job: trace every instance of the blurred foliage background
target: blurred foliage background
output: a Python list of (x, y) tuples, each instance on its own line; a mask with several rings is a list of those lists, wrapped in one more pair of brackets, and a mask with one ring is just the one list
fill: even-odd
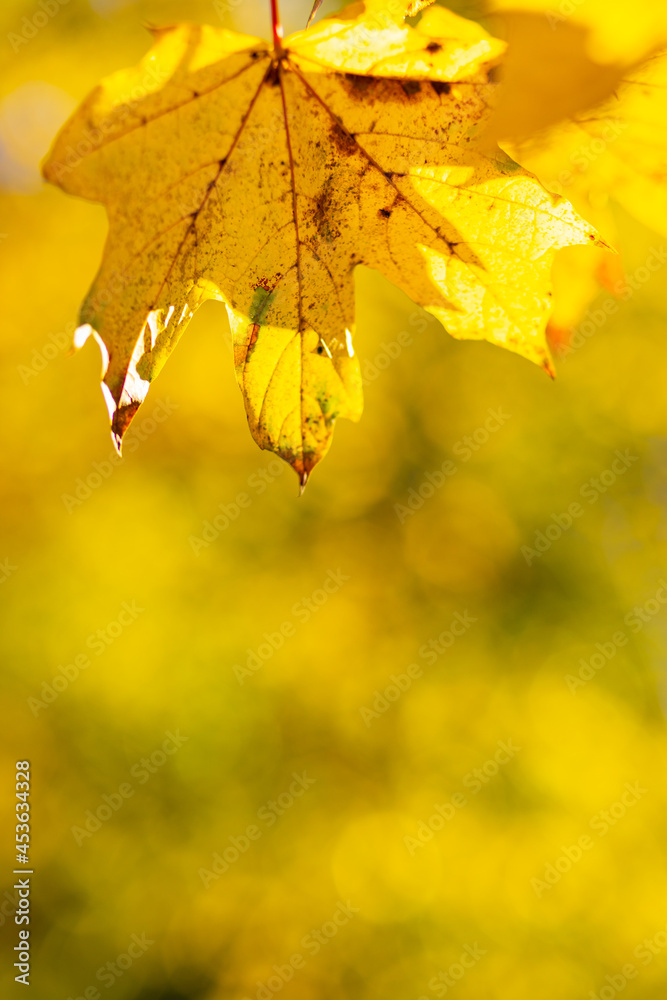
[[(0, 209), (2, 524), (3, 843), (3, 993), (13, 996), (12, 847), (14, 761), (31, 759), (34, 862), (31, 932), (34, 994), (42, 1000), (103, 994), (122, 1000), (265, 1000), (279, 994), (294, 1000), (415, 1000), (453, 993), (461, 1000), (557, 1000), (616, 995), (623, 965), (634, 963), (633, 998), (664, 998), (667, 967), (666, 615), (658, 599), (667, 545), (666, 282), (658, 268), (562, 359), (555, 384), (530, 364), (484, 343), (458, 343), (375, 273), (358, 273), (357, 346), (366, 375), (366, 411), (359, 426), (341, 422), (330, 453), (299, 500), (296, 478), (251, 441), (233, 373), (225, 309), (211, 302), (201, 309), (149, 397), (121, 464), (114, 465), (94, 345), (67, 359), (65, 345), (101, 255), (106, 225), (103, 210), (41, 184), (37, 166), (60, 123), (103, 74), (134, 63), (149, 45), (143, 24), (196, 19), (266, 35), (270, 23), (264, 1), (216, 5), (207, 2), (70, 0), (16, 53), (5, 39), (39, 8), (26, 0), (4, 0), (1, 16)], [(660, 236), (612, 206), (630, 275), (663, 247)], [(585, 511), (540, 555), (521, 554), (574, 501)], [(413, 513), (396, 512), (448, 458), (458, 470)], [(457, 612), (476, 620), (436, 661), (420, 649), (447, 630)], [(383, 692), (413, 662), (423, 669), (399, 699), (382, 702)], [(205, 527), (241, 494), (250, 500), (222, 531)], [(606, 662), (581, 686), (566, 682), (597, 654)], [(306, 8), (282, 1), (287, 30), (303, 25)], [(480, 445), (489, 407), (510, 415)], [(432, 818), (458, 792), (467, 802), (443, 823)], [(616, 450), (637, 458), (607, 486)], [(331, 571), (349, 578), (323, 601), (320, 589)], [(521, 749), (493, 770), (499, 740)], [(603, 487), (592, 504), (580, 492), (601, 475)], [(126, 957), (134, 934), (146, 945), (128, 967)], [(627, 782), (642, 789), (631, 805), (620, 806)], [(287, 622), (292, 632), (274, 652), (269, 641)], [(183, 739), (175, 753), (161, 751), (169, 732)], [(594, 845), (567, 866), (584, 834)], [(251, 652), (262, 665), (238, 682)], [(315, 781), (296, 796), (293, 773)], [(466, 946), (479, 956), (460, 978)], [(143, 609), (116, 625), (124, 603)], [(486, 776), (478, 792), (469, 776), (476, 768)], [(70, 666), (83, 653), (91, 663), (78, 673)]]

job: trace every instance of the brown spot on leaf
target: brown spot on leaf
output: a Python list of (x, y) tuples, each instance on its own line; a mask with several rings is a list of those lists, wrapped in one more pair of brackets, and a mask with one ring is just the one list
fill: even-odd
[(391, 211), (392, 210), (383, 208), (379, 210), (378, 214), (384, 218), (389, 218), (391, 215)]
[(451, 87), (450, 82), (438, 81), (431, 81), (431, 85), (435, 91), (438, 95), (449, 94)]
[(442, 51), (442, 45), (434, 41), (427, 44), (426, 51), (430, 53), (436, 53)]
[(365, 92), (374, 82), (372, 77), (358, 74), (346, 73), (345, 76), (346, 81), (350, 84), (350, 89), (359, 93)]
[(248, 346), (251, 347), (255, 344), (258, 338), (259, 328), (260, 330), (259, 324), (253, 324), (250, 328), (250, 337), (248, 342)]
[(338, 123), (332, 123), (330, 130), (330, 137), (339, 153), (343, 155), (351, 155), (356, 150), (356, 144), (352, 136), (347, 133)]
[(118, 453), (121, 454), (122, 439), (140, 405), (140, 401), (133, 401), (128, 404), (120, 406), (116, 409), (111, 422), (111, 432), (114, 445)]
[(421, 85), (419, 81), (413, 80), (407, 80), (402, 82), (401, 86), (408, 97), (415, 95), (421, 91)]
[(313, 221), (317, 228), (319, 234), (326, 242), (331, 242), (341, 235), (340, 230), (335, 224), (334, 186), (330, 177), (317, 196)]

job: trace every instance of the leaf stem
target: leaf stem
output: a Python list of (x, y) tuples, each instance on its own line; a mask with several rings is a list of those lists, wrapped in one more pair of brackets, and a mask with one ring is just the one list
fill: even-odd
[(283, 30), (278, 9), (278, 0), (271, 0), (271, 8), (274, 48), (276, 57), (280, 58), (284, 51), (282, 46)]

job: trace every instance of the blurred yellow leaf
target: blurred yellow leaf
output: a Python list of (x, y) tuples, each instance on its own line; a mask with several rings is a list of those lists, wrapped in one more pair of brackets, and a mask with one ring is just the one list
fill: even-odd
[(561, 26), (568, 24), (580, 26), (590, 31), (587, 47), (590, 57), (595, 61), (603, 63), (617, 61), (628, 64), (644, 56), (667, 38), (667, 6), (659, 0), (636, 0), (631, 5), (625, 0), (487, 0), (487, 9), (496, 12), (530, 12), (543, 18), (549, 29), (555, 31)]
[[(537, 173), (547, 188), (569, 199), (578, 211), (584, 214), (622, 254), (624, 248), (616, 233), (609, 206), (611, 197), (643, 223), (667, 237), (667, 56), (662, 52), (627, 73), (612, 95), (592, 108), (520, 142), (506, 144), (508, 151), (527, 168)], [(554, 269), (555, 303), (552, 324), (555, 331), (569, 327), (577, 321), (601, 285), (616, 293), (626, 288), (621, 261), (598, 253), (580, 254), (573, 248), (558, 258)]]
[(645, 224), (667, 237), (667, 54), (660, 53), (627, 73), (611, 97), (591, 109), (555, 126), (541, 134), (509, 148), (522, 164), (535, 171), (550, 190), (568, 197), (579, 211), (593, 217), (602, 228), (606, 228), (606, 210), (610, 195)]
[(501, 22), (509, 48), (501, 66), (501, 85), (496, 106), (484, 131), (483, 142), (490, 144), (502, 140), (521, 139), (598, 103), (609, 96), (622, 78), (625, 66), (619, 63), (601, 64), (591, 59), (587, 49), (589, 32), (578, 24), (567, 22), (551, 26), (544, 16), (536, 13), (510, 11), (505, 14)]
[[(552, 274), (554, 294), (554, 304), (547, 328), (547, 339), (555, 354), (557, 361), (567, 350), (572, 330), (582, 319), (588, 306), (603, 288), (617, 298), (625, 285), (622, 257), (597, 248), (582, 253), (582, 247), (569, 247), (560, 252), (555, 259)], [(618, 246), (620, 239), (611, 223), (605, 229), (612, 228), (614, 232), (612, 243), (614, 247)]]
[(233, 334), (236, 369), (253, 437), (292, 465), (303, 484), (328, 447), (336, 417), (358, 419), (362, 408), (360, 371), (350, 340), (354, 322), (353, 269), (360, 262), (378, 270), (439, 319), (454, 337), (484, 339), (517, 352), (551, 370), (544, 331), (549, 309), (550, 266), (557, 248), (596, 241), (596, 235), (563, 198), (553, 196), (498, 148), (482, 152), (472, 142), (486, 115), (493, 88), (487, 74), (505, 47), (477, 25), (438, 7), (426, 11), (415, 29), (399, 17), (378, 18), (378, 3), (354, 5), (338, 16), (269, 46), (261, 40), (220, 29), (188, 25), (158, 31), (156, 44), (137, 68), (115, 74), (96, 88), (63, 128), (44, 167), (45, 176), (69, 192), (105, 203), (111, 227), (102, 267), (82, 309), (77, 344), (93, 333), (105, 358), (104, 387), (117, 443), (197, 307), (208, 297), (226, 302)]

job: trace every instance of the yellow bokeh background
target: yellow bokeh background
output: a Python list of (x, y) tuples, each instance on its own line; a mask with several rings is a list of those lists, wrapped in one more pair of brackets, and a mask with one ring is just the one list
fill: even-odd
[[(366, 410), (360, 424), (339, 423), (332, 448), (300, 499), (294, 473), (253, 445), (235, 383), (225, 309), (209, 302), (196, 316), (137, 418), (123, 462), (115, 465), (99, 383), (100, 359), (94, 344), (68, 358), (65, 344), (101, 257), (106, 229), (103, 210), (42, 184), (37, 167), (62, 120), (102, 75), (136, 62), (149, 44), (144, 26), (194, 18), (266, 36), (270, 22), (264, 2), (70, 0), (17, 50), (8, 39), (41, 7), (25, 0), (4, 0), (0, 17), (0, 211), (2, 535), (2, 894), (3, 997), (23, 988), (13, 982), (13, 762), (31, 760), (33, 995), (42, 1000), (105, 996), (126, 1000), (414, 1000), (452, 994), (461, 1000), (610, 1000), (628, 962), (637, 968), (626, 992), (636, 1000), (663, 999), (667, 982), (666, 611), (657, 596), (667, 571), (666, 281), (658, 269), (558, 363), (558, 379), (488, 344), (456, 342), (393, 287), (369, 270), (357, 273), (357, 348), (365, 377)], [(615, 207), (627, 272), (641, 268), (662, 239)], [(295, 2), (283, 6), (287, 29), (300, 28), (308, 11)], [(449, 460), (457, 469), (441, 486), (426, 481)], [(584, 511), (558, 534), (557, 522), (574, 502)], [(621, 473), (609, 473), (618, 452), (629, 457)], [(133, 934), (145, 943), (126, 965)], [(506, 415), (488, 429), (489, 409)]]

